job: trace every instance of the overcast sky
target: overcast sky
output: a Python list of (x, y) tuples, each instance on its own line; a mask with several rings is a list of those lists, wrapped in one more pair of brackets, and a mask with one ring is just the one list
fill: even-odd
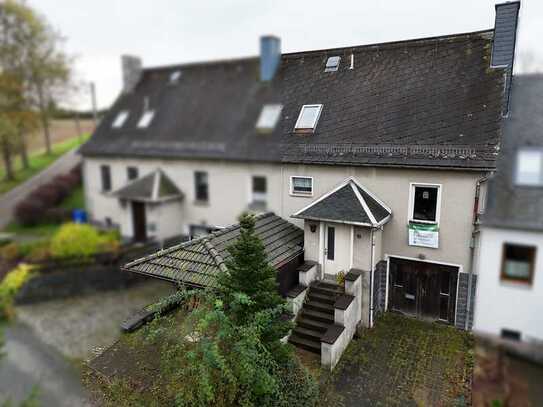
[[(253, 55), (258, 54), (258, 37), (262, 34), (274, 34), (281, 37), (283, 52), (366, 44), (480, 30), (493, 27), (495, 14), (494, 7), (496, 0), (231, 0), (212, 1), (201, 0), (28, 0), (29, 4), (45, 15), (49, 22), (66, 37), (65, 51), (76, 57), (75, 68), (78, 79), (96, 82), (99, 107), (108, 107), (120, 92), (121, 81), (120, 54), (129, 53), (142, 57), (145, 66), (152, 66), (193, 61)], [(543, 71), (543, 0), (522, 0), (516, 71)], [(88, 95), (82, 95), (77, 105), (86, 109), (90, 104)]]

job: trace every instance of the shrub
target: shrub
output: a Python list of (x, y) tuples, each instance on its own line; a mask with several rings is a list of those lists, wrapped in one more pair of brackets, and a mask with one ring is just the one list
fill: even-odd
[(37, 199), (43, 202), (45, 207), (51, 207), (56, 205), (61, 202), (62, 197), (61, 195), (62, 193), (57, 187), (52, 184), (46, 184), (41, 186), (33, 192), (31, 193), (30, 197), (33, 199)]
[(32, 267), (26, 264), (22, 263), (6, 275), (0, 284), (0, 320), (5, 320), (11, 318), (13, 315), (13, 302), (16, 295), (19, 290), (24, 284), (27, 281), (32, 277)]
[(15, 216), (17, 220), (21, 225), (26, 226), (31, 226), (36, 224), (40, 222), (43, 215), (44, 207), (44, 203), (37, 199), (31, 199), (27, 198), (18, 204), (15, 209)]
[(70, 221), (72, 216), (72, 210), (67, 208), (57, 207), (52, 207), (54, 208), (49, 208), (44, 211), (43, 220), (48, 223), (62, 223)]
[(19, 246), (15, 243), (14, 242), (6, 245), (0, 248), (0, 259), (5, 260), (3, 261), (10, 262), (16, 260), (21, 257), (21, 252), (20, 254)]
[(57, 258), (75, 257), (84, 259), (92, 256), (113, 246), (115, 242), (114, 236), (110, 234), (105, 234), (101, 235), (95, 228), (87, 224), (66, 223), (61, 227), (53, 237), (51, 241), (51, 253), (52, 257)]

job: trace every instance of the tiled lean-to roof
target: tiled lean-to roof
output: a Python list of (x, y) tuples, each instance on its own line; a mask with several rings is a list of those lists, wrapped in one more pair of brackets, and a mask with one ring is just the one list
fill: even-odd
[[(211, 287), (215, 286), (217, 274), (226, 269), (225, 262), (230, 256), (226, 248), (234, 243), (239, 236), (240, 232), (239, 224), (236, 224), (210, 234), (160, 251), (152, 255), (134, 261), (125, 265), (122, 269), (128, 271), (198, 287)], [(303, 230), (272, 213), (266, 213), (256, 217), (255, 233), (262, 240), (270, 264), (277, 268), (288, 262), (303, 251)]]
[[(137, 157), (191, 159), (213, 159), (288, 163), (488, 169), (494, 167), (500, 140), (500, 125), (504, 86), (504, 68), (490, 69), (493, 30), (379, 44), (283, 54), (273, 81), (259, 81), (259, 58), (178, 65), (145, 69), (134, 91), (122, 94), (108, 112), (91, 138), (80, 150), (84, 156)], [(314, 134), (298, 134), (293, 131), (302, 105), (323, 104), (322, 111)], [(272, 131), (264, 133), (258, 131), (256, 124), (263, 105), (278, 104), (283, 106), (279, 120)], [(155, 111), (149, 127), (139, 128), (138, 123), (145, 108)], [(337, 72), (325, 72), (326, 61), (333, 56), (341, 57)], [(121, 128), (113, 128), (112, 123), (122, 110), (130, 113)], [(182, 72), (174, 85), (170, 81), (170, 76), (177, 71)]]
[(113, 192), (112, 195), (113, 195), (121, 199), (125, 199), (134, 201), (153, 202), (158, 202), (173, 199), (182, 199), (184, 195), (167, 175), (159, 169), (138, 179), (129, 182), (124, 186)]
[(292, 217), (302, 219), (337, 222), (362, 226), (377, 227), (387, 222), (392, 214), (391, 210), (385, 204), (372, 194), (353, 178), (349, 178), (331, 191), (325, 194), (306, 207), (295, 213)]

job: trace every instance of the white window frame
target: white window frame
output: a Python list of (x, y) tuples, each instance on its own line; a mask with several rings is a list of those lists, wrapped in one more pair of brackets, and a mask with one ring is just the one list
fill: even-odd
[[(438, 225), (440, 224), (441, 206), (442, 188), (443, 190), (442, 184), (432, 183), (428, 183), (414, 182), (410, 184), (409, 200), (408, 211), (408, 222), (427, 224), (433, 224)], [(417, 220), (413, 218), (414, 207), (415, 191), (416, 187), (434, 187), (438, 189), (437, 198), (436, 217), (436, 221)]]
[[(292, 175), (294, 176), (290, 176), (290, 188), (289, 188), (291, 197), (292, 196), (303, 197), (313, 197), (314, 193), (314, 178), (310, 176), (296, 175)], [(299, 192), (295, 192), (294, 189), (294, 181), (293, 183), (294, 178), (299, 178), (310, 179), (311, 181), (311, 192), (309, 193)]]
[(116, 129), (121, 128), (126, 122), (129, 117), (130, 113), (129, 110), (120, 110), (122, 111), (118, 112), (113, 121), (111, 126)]
[(155, 111), (153, 110), (145, 110), (142, 115), (138, 123), (137, 127), (140, 129), (148, 128), (153, 120), (155, 116)]
[[(519, 186), (535, 187), (539, 187), (543, 186), (543, 149), (535, 147), (533, 148), (528, 147), (524, 147), (517, 150), (515, 160), (514, 183)], [(541, 168), (540, 169), (540, 175), (539, 182), (534, 183), (528, 182), (524, 182), (520, 180), (520, 171), (519, 173), (520, 165), (519, 161), (521, 157), (520, 157), (522, 153), (539, 153), (541, 162), (540, 163)]]
[[(260, 132), (272, 132), (275, 128), (281, 117), (282, 112), (283, 108), (283, 105), (278, 103), (272, 104), (272, 103), (263, 105), (256, 123), (256, 129)], [(274, 113), (276, 114), (273, 118), (273, 120), (270, 126), (266, 126), (262, 123), (264, 120), (264, 115), (267, 110), (269, 115)], [(269, 112), (271, 109), (271, 113)]]
[[(311, 133), (315, 132), (323, 109), (323, 104), (307, 104), (309, 105), (304, 105), (302, 106), (294, 128), (295, 133), (296, 132), (311, 132)], [(303, 114), (305, 109), (311, 108), (315, 108), (316, 107), (319, 109), (316, 118), (315, 118), (313, 127), (299, 127)]]
[[(324, 72), (334, 72), (338, 71), (341, 60), (341, 56), (331, 56), (329, 57), (328, 57), (325, 65), (325, 69)], [(337, 64), (335, 65), (331, 65), (329, 66), (328, 64), (332, 59), (337, 60)]]

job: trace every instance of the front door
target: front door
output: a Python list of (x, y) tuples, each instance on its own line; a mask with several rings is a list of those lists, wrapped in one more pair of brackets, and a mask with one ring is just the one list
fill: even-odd
[(324, 268), (326, 274), (335, 274), (339, 271), (337, 269), (336, 242), (336, 233), (337, 229), (335, 225), (325, 224), (324, 249)]
[(439, 320), (453, 324), (455, 315), (456, 285), (458, 274), (458, 268), (433, 263), (391, 258), (390, 263), (390, 285), (389, 290), (392, 310), (423, 319), (433, 321)]
[(132, 202), (132, 214), (133, 226), (134, 240), (141, 242), (146, 241), (147, 237), (146, 230), (146, 220), (145, 203), (141, 202)]

